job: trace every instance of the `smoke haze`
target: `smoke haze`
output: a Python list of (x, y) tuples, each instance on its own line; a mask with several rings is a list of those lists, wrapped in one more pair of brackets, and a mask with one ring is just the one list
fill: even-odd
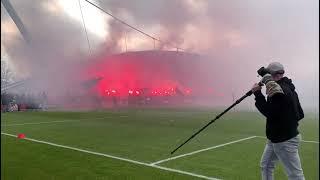
[[(134, 51), (158, 49), (169, 50), (179, 46), (188, 52), (199, 54), (211, 60), (212, 64), (202, 64), (204, 69), (212, 68), (213, 79), (220, 83), (226, 97), (226, 102), (232, 102), (232, 94), (240, 98), (258, 79), (256, 73), (257, 69), (273, 61), (280, 61), (284, 65), (287, 77), (292, 78), (301, 99), (302, 106), (308, 108), (316, 108), (319, 104), (319, 85), (318, 80), (319, 74), (318, 29), (318, 1), (267, 0), (259, 1), (250, 0), (240, 1), (230, 1), (180, 0), (145, 1), (141, 0), (99, 0), (94, 1), (107, 11), (134, 26), (160, 39), (162, 43), (156, 42), (154, 47), (153, 40), (134, 31), (109, 17), (82, 0), (80, 0), (87, 29), (89, 44), (88, 44), (82, 21), (77, 20), (68, 13), (72, 10), (76, 12), (74, 16), (81, 17), (78, 0), (68, 1), (71, 8), (63, 8), (60, 1), (10, 0), (13, 6), (22, 20), (32, 39), (32, 44), (26, 44), (2, 4), (1, 7), (1, 46), (5, 51), (14, 70), (19, 78), (31, 77), (38, 80), (32, 87), (49, 89), (53, 94), (59, 95), (74, 84), (79, 67), (83, 67), (89, 61), (94, 61), (96, 56), (105, 56), (126, 51)], [(103, 38), (87, 28), (95, 21), (103, 25), (105, 32)], [(101, 16), (102, 20), (88, 19), (90, 11), (97, 11)], [(253, 108), (253, 97), (240, 104), (244, 108)]]

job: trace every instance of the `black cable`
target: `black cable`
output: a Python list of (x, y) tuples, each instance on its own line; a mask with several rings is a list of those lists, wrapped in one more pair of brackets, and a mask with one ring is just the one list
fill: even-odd
[(89, 49), (89, 53), (92, 54), (91, 46), (90, 43), (88, 35), (86, 28), (85, 22), (84, 19), (82, 10), (80, 2), (80, 0), (78, 0), (80, 10), (83, 24), (85, 33), (86, 35), (86, 37)]
[[(146, 36), (150, 37), (152, 39), (164, 44), (160, 39), (153, 37), (153, 36), (146, 33), (141, 30), (137, 29), (139, 28), (134, 27), (131, 25), (130, 25), (124, 21), (116, 17), (110, 13), (106, 11), (97, 5), (93, 3), (88, 0), (84, 0), (93, 6), (97, 8), (103, 12), (114, 18), (114, 19), (127, 26), (137, 31)], [(178, 50), (176, 51), (181, 50), (186, 51), (183, 49), (178, 47), (174, 47)]]

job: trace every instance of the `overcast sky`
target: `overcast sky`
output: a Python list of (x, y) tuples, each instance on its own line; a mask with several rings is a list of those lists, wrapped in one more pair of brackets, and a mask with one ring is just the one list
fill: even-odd
[[(319, 87), (319, 59), (318, 42), (319, 36), (318, 21), (319, 5), (317, 0), (239, 0), (227, 1), (219, 0), (117, 0), (96, 0), (95, 2), (109, 12), (138, 28), (162, 40), (167, 48), (174, 47), (180, 47), (190, 52), (212, 57), (212, 71), (222, 70), (214, 66), (216, 60), (224, 64), (219, 80), (223, 79), (226, 85), (226, 92), (234, 93), (238, 98), (251, 87), (253, 83), (259, 80), (256, 75), (256, 70), (262, 66), (266, 66), (273, 61), (279, 61), (284, 65), (287, 76), (292, 79), (297, 88), (303, 107), (318, 107)], [(89, 41), (89, 46), (86, 38), (78, 0), (58, 0), (54, 1), (28, 0), (10, 0), (34, 40), (34, 44), (26, 47), (19, 33), (1, 3), (1, 41), (2, 55), (6, 54), (12, 66), (21, 77), (36, 73), (50, 72), (50, 68), (63, 66), (67, 63), (86, 59), (86, 58), (102, 51), (107, 51), (111, 53), (119, 53), (125, 50), (124, 42), (126, 41), (128, 51), (146, 50), (155, 48), (152, 40), (116, 22), (83, 0), (80, 0)], [(252, 98), (243, 104), (252, 104)], [(157, 48), (164, 45), (156, 43)], [(90, 45), (91, 55), (89, 50)]]

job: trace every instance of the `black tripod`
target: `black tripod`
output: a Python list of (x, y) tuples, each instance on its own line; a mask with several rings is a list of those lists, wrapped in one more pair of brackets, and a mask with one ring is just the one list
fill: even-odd
[[(189, 141), (192, 139), (198, 134), (206, 128), (211, 124), (221, 117), (221, 116), (227, 112), (236, 105), (240, 103), (241, 101), (247, 97), (252, 95), (253, 92), (251, 90), (249, 91), (243, 96), (234, 103), (229, 107), (221, 113), (218, 115), (212, 120), (207, 124), (195, 133), (183, 143), (180, 145), (170, 153), (173, 154), (175, 152)], [(261, 85), (263, 84), (259, 83), (260, 86), (263, 86)]]

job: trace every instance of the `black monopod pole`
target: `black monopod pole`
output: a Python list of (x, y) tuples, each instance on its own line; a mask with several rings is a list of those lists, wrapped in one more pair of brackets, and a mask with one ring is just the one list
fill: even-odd
[[(195, 133), (183, 143), (180, 145), (175, 149), (170, 153), (173, 154), (175, 152), (184, 145), (192, 139), (197, 135), (211, 124), (213, 123), (223, 115), (231, 109), (236, 105), (240, 103), (241, 101), (247, 97), (252, 95), (253, 92), (251, 90), (249, 91), (245, 94), (245, 95), (240, 98), (234, 103), (229, 107), (228, 108), (218, 115), (212, 120), (199, 130)], [(260, 86), (263, 86), (261, 85), (263, 84), (259, 83)]]

